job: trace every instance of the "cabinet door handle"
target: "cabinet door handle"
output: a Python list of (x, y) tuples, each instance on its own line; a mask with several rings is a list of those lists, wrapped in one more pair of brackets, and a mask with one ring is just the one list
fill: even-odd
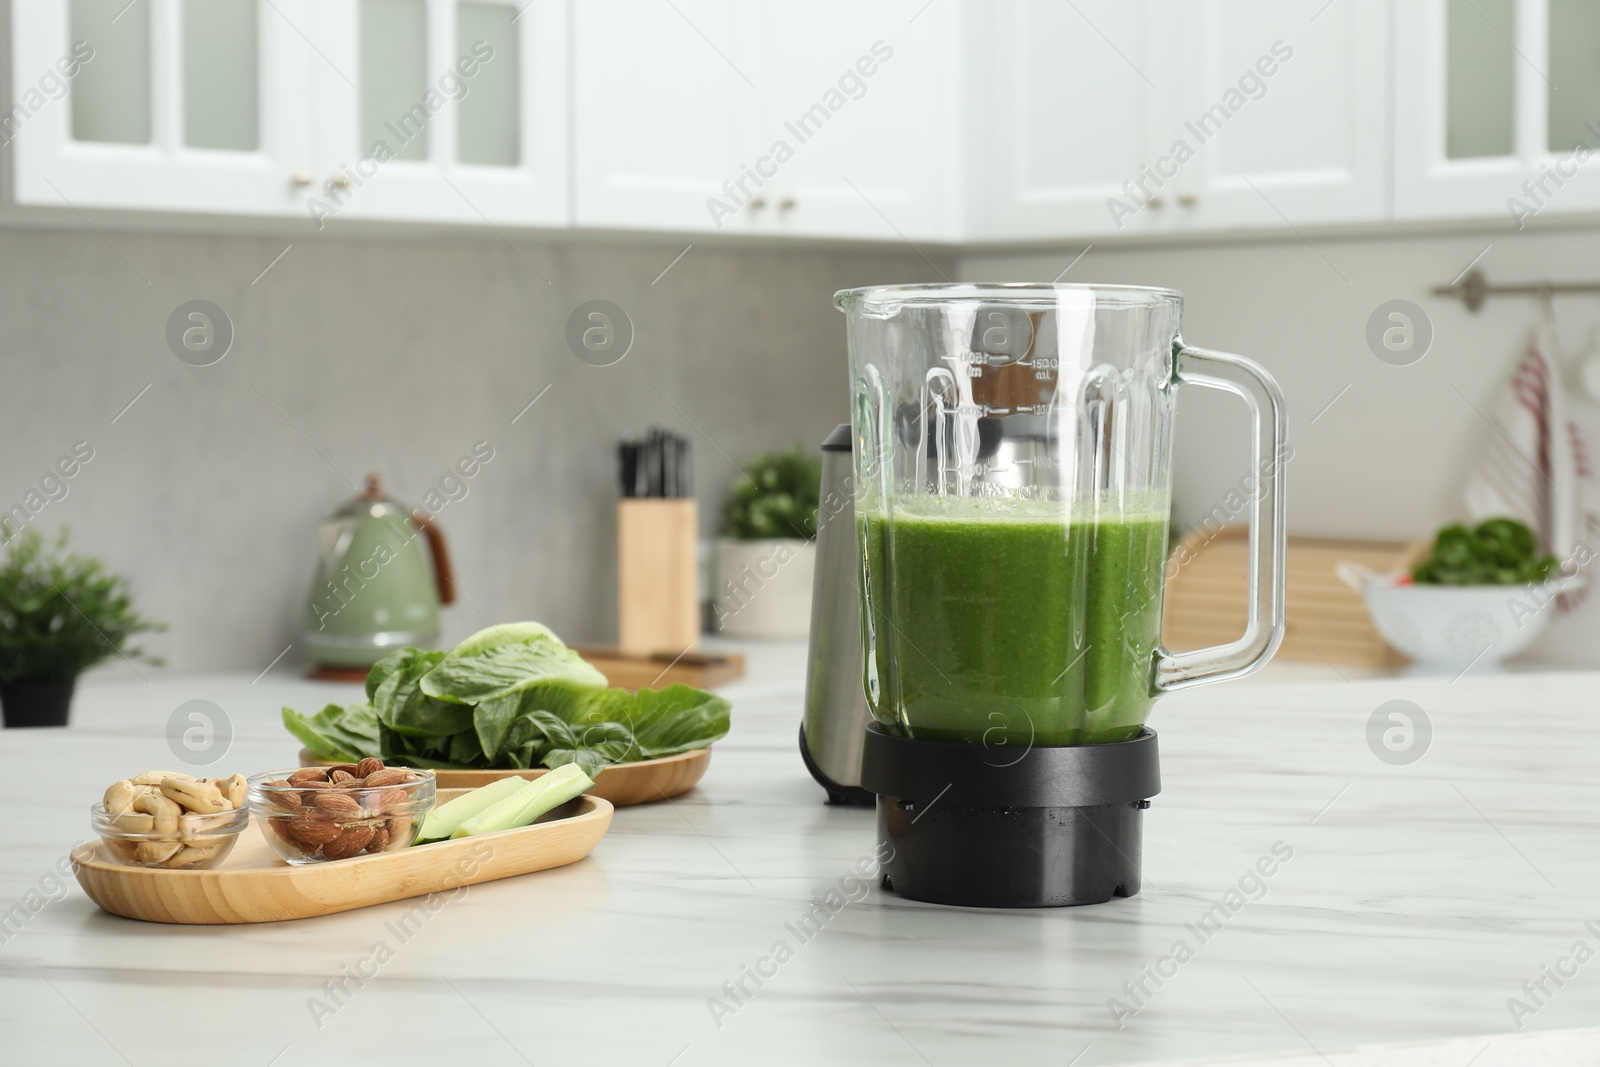
[(1161, 195), (1157, 194), (1147, 198), (1146, 202), (1146, 206), (1158, 209), (1163, 207), (1165, 203), (1164, 199)]
[(1192, 207), (1196, 205), (1198, 201), (1198, 196), (1193, 192), (1184, 192), (1177, 195), (1177, 201), (1181, 207)]
[(335, 188), (344, 189), (350, 186), (351, 180), (345, 172), (341, 171), (336, 171), (331, 174), (329, 180), (329, 184)]
[(749, 207), (753, 209), (758, 210), (765, 208), (767, 204), (766, 198), (760, 196), (752, 198), (749, 202)]
[(781, 199), (778, 205), (779, 209), (783, 211), (791, 210), (795, 208), (797, 203), (796, 199), (792, 195)]
[(298, 168), (291, 172), (290, 179), (291, 184), (297, 187), (309, 186), (314, 181), (314, 176), (310, 170), (303, 168)]

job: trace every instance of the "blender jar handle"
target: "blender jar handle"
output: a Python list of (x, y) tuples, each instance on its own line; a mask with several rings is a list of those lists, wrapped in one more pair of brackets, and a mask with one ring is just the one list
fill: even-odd
[(1179, 385), (1190, 384), (1228, 391), (1244, 399), (1252, 416), (1251, 456), (1259, 487), (1251, 502), (1248, 546), (1250, 595), (1245, 633), (1233, 642), (1191, 651), (1171, 653), (1163, 644), (1155, 654), (1153, 689), (1163, 692), (1248, 674), (1267, 662), (1280, 644), (1285, 630), (1286, 541), (1283, 475), (1285, 457), (1286, 421), (1283, 395), (1274, 380), (1256, 363), (1238, 356), (1179, 344), (1175, 349), (1174, 381)]

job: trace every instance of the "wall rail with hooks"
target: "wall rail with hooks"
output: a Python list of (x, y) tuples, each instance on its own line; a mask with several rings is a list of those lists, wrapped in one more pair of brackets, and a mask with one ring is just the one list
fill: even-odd
[(1566, 294), (1600, 294), (1600, 282), (1564, 283), (1542, 282), (1509, 284), (1489, 284), (1481, 269), (1473, 268), (1452, 285), (1436, 286), (1432, 291), (1434, 295), (1460, 299), (1470, 312), (1478, 312), (1489, 296), (1529, 296), (1546, 298)]

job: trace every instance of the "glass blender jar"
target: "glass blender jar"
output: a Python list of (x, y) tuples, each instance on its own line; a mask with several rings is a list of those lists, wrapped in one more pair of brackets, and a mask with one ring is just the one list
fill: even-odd
[[(876, 793), (886, 886), (915, 899), (978, 906), (1039, 906), (1093, 903), (1138, 892), (1141, 814), (1159, 788), (1155, 734), (1143, 725), (1160, 692), (1249, 673), (1270, 658), (1283, 633), (1285, 420), (1281, 392), (1263, 369), (1240, 357), (1187, 346), (1179, 336), (1182, 294), (1157, 288), (1049, 284), (879, 286), (839, 292), (834, 301), (847, 317), (852, 386), (865, 690), (871, 711), (861, 784)], [(1252, 416), (1253, 494), (1249, 502), (1250, 600), (1246, 633), (1228, 645), (1174, 654), (1160, 645), (1161, 601), (1166, 574), (1174, 404), (1186, 383), (1222, 389), (1243, 397)]]

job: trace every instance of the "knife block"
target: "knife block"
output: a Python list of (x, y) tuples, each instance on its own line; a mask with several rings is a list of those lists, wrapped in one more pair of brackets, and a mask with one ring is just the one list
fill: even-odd
[(675, 656), (699, 642), (701, 614), (698, 574), (696, 501), (685, 498), (627, 498), (618, 502), (618, 596), (619, 646), (624, 653), (647, 656), (659, 653)]

